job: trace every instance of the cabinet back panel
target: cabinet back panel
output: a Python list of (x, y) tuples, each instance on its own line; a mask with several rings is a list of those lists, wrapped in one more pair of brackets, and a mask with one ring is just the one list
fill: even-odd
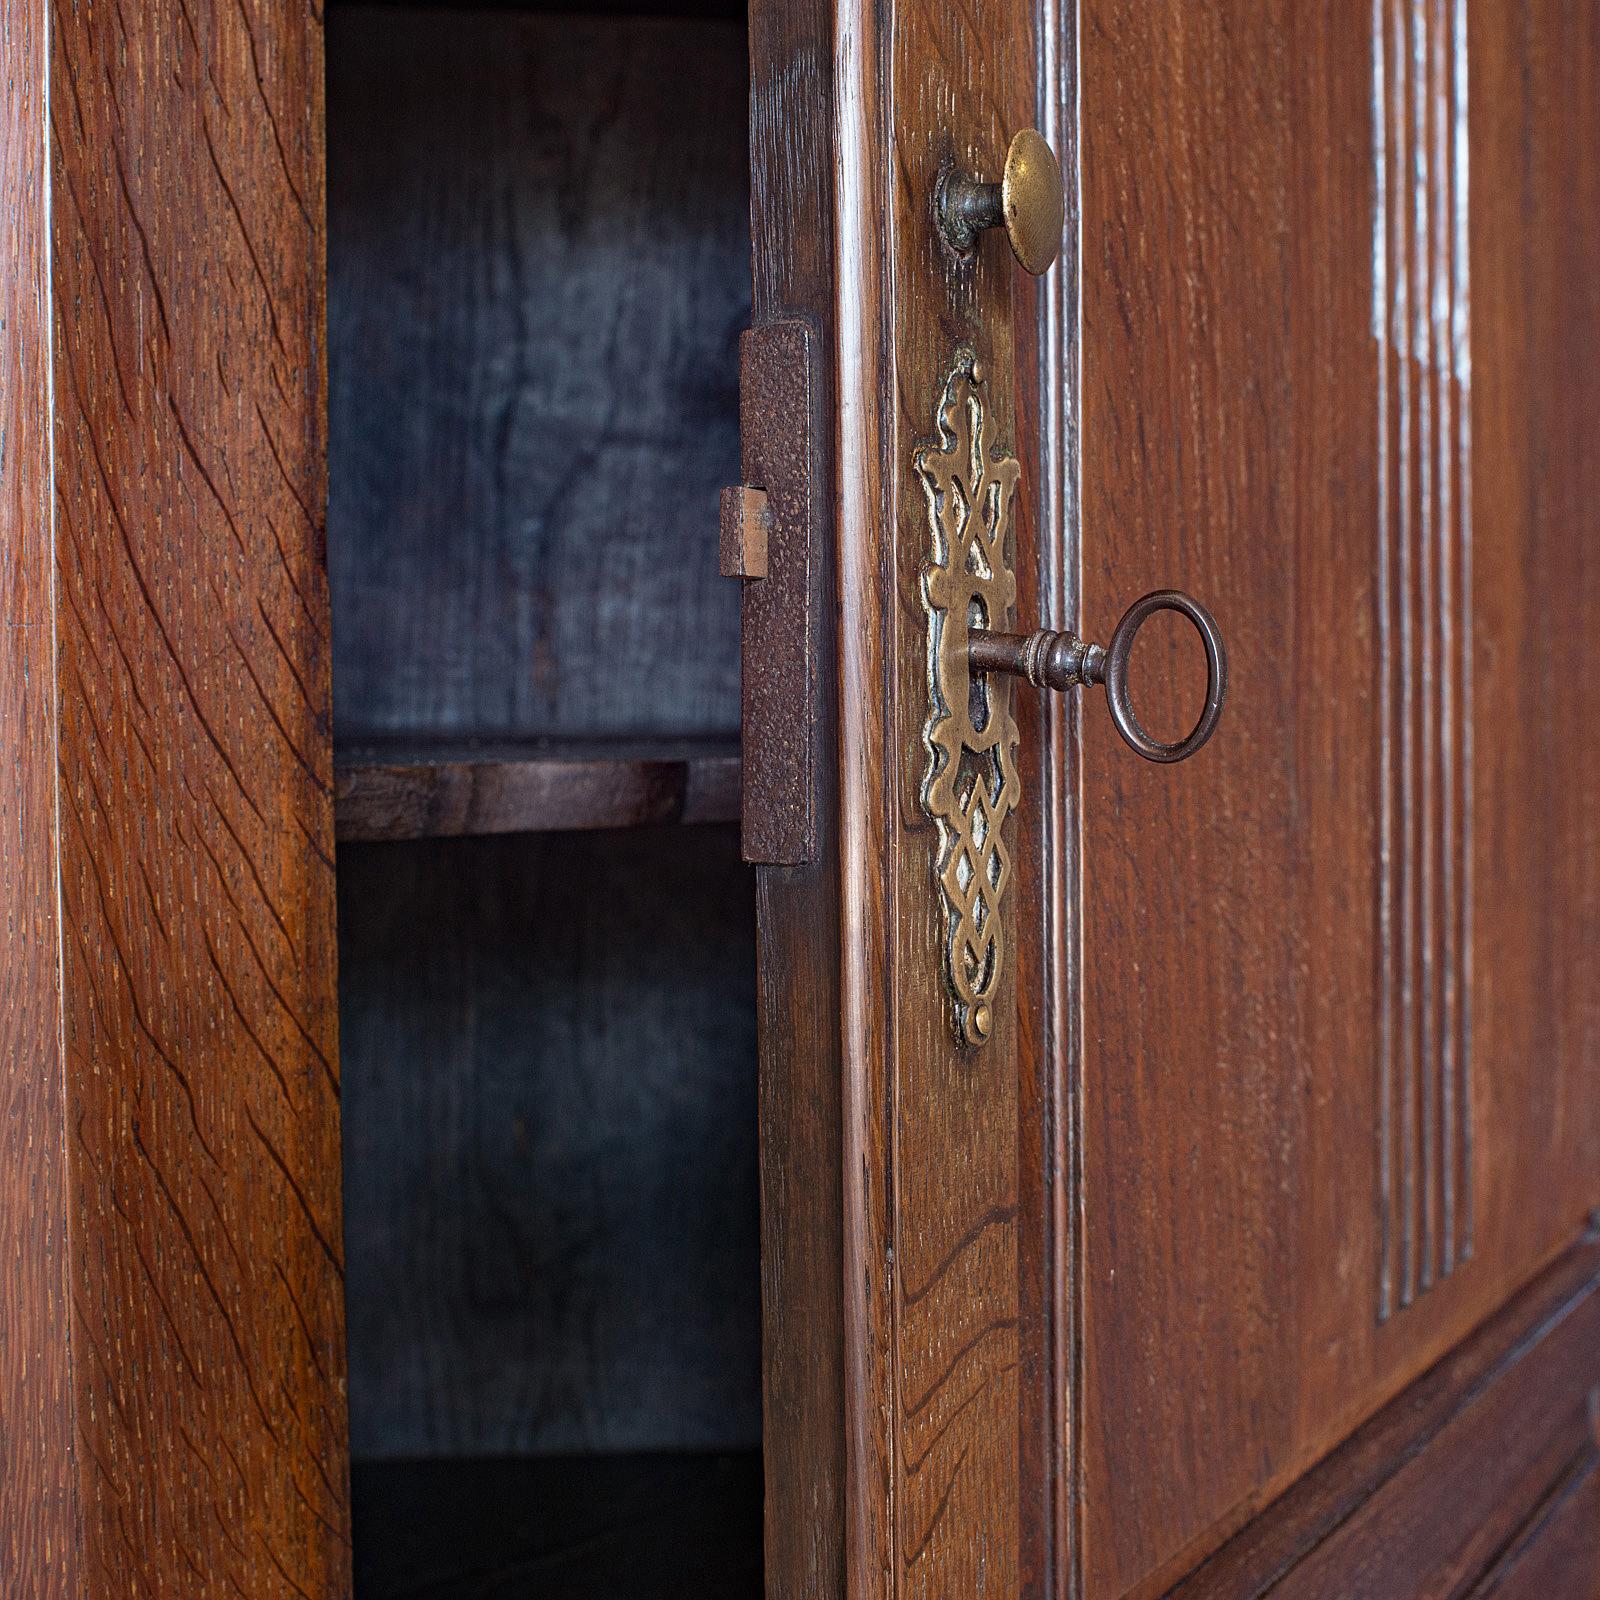
[(506, 737), (730, 734), (738, 728), (738, 589), (717, 574), (717, 489), (738, 479), (737, 336), (750, 317), (746, 34), (740, 23), (339, 6), (328, 17), (330, 452), (329, 558), (334, 604), (336, 730), (340, 736), (460, 734)]
[(341, 847), (339, 861), (348, 1326), (353, 1454), (367, 1458), (750, 1447), (760, 1442), (759, 1311), (753, 880), (729, 827)]

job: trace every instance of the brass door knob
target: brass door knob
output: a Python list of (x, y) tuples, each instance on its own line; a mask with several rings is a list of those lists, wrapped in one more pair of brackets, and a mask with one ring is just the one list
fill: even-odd
[(980, 181), (958, 170), (947, 172), (940, 184), (936, 203), (940, 230), (953, 249), (965, 257), (975, 249), (980, 232), (1003, 225), (1018, 263), (1033, 276), (1043, 274), (1060, 254), (1064, 220), (1064, 191), (1060, 166), (1048, 143), (1037, 131), (1030, 128), (1017, 133), (1010, 143), (1002, 179), (997, 183)]

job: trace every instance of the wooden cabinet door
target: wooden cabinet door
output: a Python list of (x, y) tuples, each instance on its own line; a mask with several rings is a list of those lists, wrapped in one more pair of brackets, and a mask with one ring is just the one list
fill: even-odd
[[(813, 680), (808, 685), (817, 835), (814, 858), (761, 869), (770, 1592), (776, 1595), (1385, 1596), (1599, 1592), (1600, 1280), (1600, 817), (1590, 743), (1600, 686), (1584, 652), (1600, 616), (1593, 421), (1600, 398), (1600, 183), (1584, 155), (1600, 126), (1600, 20), (1559, 0), (1020, 4), (753, 7), (756, 319), (809, 323), (816, 352)], [(1230, 652), (1230, 688), (1218, 733), (1191, 761), (1146, 763), (1117, 738), (1100, 688), (1059, 696), (1010, 685), (1018, 801), (996, 827), (1009, 862), (997, 923), (1004, 943), (986, 1039), (976, 1044), (950, 973), (949, 841), (929, 812), (929, 566), (940, 537), (927, 453), (955, 448), (991, 505), (996, 463), (1018, 463), (1006, 548), (1017, 582), (1008, 627), (1074, 629), (1099, 642), (1137, 595), (1178, 586), (1210, 607)], [(996, 178), (1011, 134), (1032, 122), (1052, 141), (1067, 178), (1063, 256), (1036, 284), (991, 233), (964, 259), (939, 234), (936, 194), (951, 167)], [(1194, 720), (1205, 668), (1192, 631), (1156, 618), (1129, 665), (1137, 713), (1162, 738)], [(940, 403), (977, 377), (985, 425), (952, 443)]]
[[(1093, 625), (1138, 587), (1171, 580), (1209, 599), (1228, 635), (1235, 676), (1222, 732), (1194, 763), (1165, 770), (1130, 761), (1087, 706), (1082, 747), (1078, 1217), (1080, 1573), (1085, 1596), (1160, 1593), (1563, 1255), (1578, 1251), (1600, 1191), (1600, 991), (1590, 950), (1597, 911), (1595, 763), (1580, 737), (1600, 705), (1582, 654), (1600, 607), (1594, 548), (1594, 453), (1583, 441), (1596, 392), (1600, 192), (1577, 152), (1600, 124), (1595, 13), (1543, 3), (1235, 4), (1189, 11), (1088, 0), (1081, 30), (1081, 564), (1083, 614)], [(1349, 1457), (1321, 1480), (1347, 1501), (1282, 1549), (1274, 1594), (1458, 1594), (1571, 1473), (1593, 1467), (1585, 1397), (1600, 1375), (1594, 1322), (1548, 1402), (1486, 1422), (1495, 1395), (1457, 1390), (1455, 1432), (1390, 1438), (1385, 1480), (1364, 1480), (1357, 1510)], [(1152, 717), (1181, 715), (1196, 653), (1178, 638), (1143, 669)], [(1201, 1576), (1196, 1593), (1239, 1593), (1237, 1582)]]
[(0, 0), (0, 1099), (0, 1593), (24, 1600), (346, 1596), (349, 1566), (328, 617), (323, 555), (325, 462), (320, 8), (295, 0), (124, 0), (83, 6)]

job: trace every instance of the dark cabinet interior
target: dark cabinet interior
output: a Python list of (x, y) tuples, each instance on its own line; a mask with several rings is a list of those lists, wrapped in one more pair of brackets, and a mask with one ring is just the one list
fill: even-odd
[(753, 876), (738, 856), (738, 587), (717, 575), (716, 491), (738, 477), (737, 338), (750, 317), (746, 44), (742, 15), (724, 5), (590, 9), (332, 4), (327, 16), (330, 458), (328, 560), (333, 598), (348, 1336), (358, 1598), (759, 1592), (760, 1411)]

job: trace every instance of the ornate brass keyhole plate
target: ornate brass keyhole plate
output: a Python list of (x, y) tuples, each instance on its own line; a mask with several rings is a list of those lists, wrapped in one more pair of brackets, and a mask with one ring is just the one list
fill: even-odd
[(1003, 902), (1012, 869), (1004, 838), (1004, 826), (1020, 795), (1010, 679), (997, 674), (977, 675), (968, 668), (969, 631), (1001, 629), (1009, 622), (1017, 591), (1010, 554), (1012, 509), (1020, 474), (1019, 462), (995, 443), (983, 372), (970, 350), (958, 353), (935, 413), (936, 441), (917, 449), (913, 463), (926, 494), (932, 552), (921, 581), (926, 616), (930, 714), (923, 733), (929, 759), (922, 790), (923, 807), (938, 826), (936, 871), (946, 917), (945, 967), (962, 1039), (981, 1045), (994, 1031), (993, 1001), (1005, 963)]
[[(1012, 872), (1003, 829), (1020, 796), (1010, 685), (1019, 680), (1056, 693), (1102, 683), (1114, 726), (1127, 744), (1148, 761), (1183, 762), (1205, 745), (1218, 723), (1227, 690), (1227, 657), (1216, 622), (1201, 603), (1175, 589), (1148, 593), (1126, 610), (1106, 649), (1069, 632), (1009, 632), (1017, 586), (1011, 563), (1012, 511), (1021, 470), (1016, 459), (995, 442), (983, 372), (970, 350), (960, 350), (951, 369), (935, 413), (936, 442), (918, 447), (913, 465), (926, 493), (932, 555), (922, 572), (922, 593), (927, 620), (928, 719), (923, 733), (929, 759), (922, 790), (923, 808), (939, 827), (936, 872), (946, 918), (944, 963), (961, 1039), (976, 1046), (994, 1032), (994, 1001), (1005, 961), (1004, 897)], [(1128, 673), (1134, 639), (1149, 617), (1170, 610), (1186, 617), (1199, 634), (1208, 661), (1205, 707), (1190, 733), (1176, 741), (1160, 741), (1145, 730), (1133, 708)]]

